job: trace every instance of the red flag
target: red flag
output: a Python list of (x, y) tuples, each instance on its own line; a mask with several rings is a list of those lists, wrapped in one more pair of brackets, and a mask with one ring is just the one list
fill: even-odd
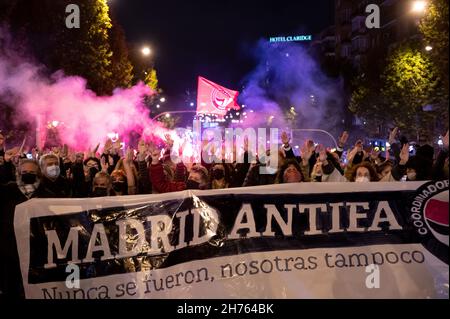
[(239, 110), (239, 106), (237, 103), (237, 99), (239, 92), (228, 89), (217, 84), (202, 77), (198, 77), (198, 82), (197, 105), (197, 114), (215, 114), (220, 116), (224, 116), (230, 109), (234, 109)]

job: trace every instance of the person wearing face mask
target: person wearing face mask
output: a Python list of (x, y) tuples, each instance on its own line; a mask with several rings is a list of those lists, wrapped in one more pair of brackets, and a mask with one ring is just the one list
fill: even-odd
[(432, 161), (426, 156), (420, 154), (410, 157), (409, 154), (409, 146), (406, 142), (402, 147), (399, 157), (400, 159), (397, 165), (392, 168), (391, 175), (396, 181), (400, 181), (406, 175), (406, 181), (419, 181), (430, 180), (431, 178)]
[(71, 165), (71, 172), (73, 177), (72, 182), (72, 197), (83, 198), (89, 196), (92, 190), (92, 183), (95, 176), (100, 170), (101, 164), (99, 159), (95, 157), (88, 157), (86, 160), (83, 153), (77, 153), (75, 158), (75, 162)]
[(229, 184), (229, 169), (227, 165), (225, 164), (215, 164), (212, 166), (211, 173), (211, 189), (217, 189), (228, 188)]
[(112, 190), (113, 190), (115, 195), (118, 196), (124, 195), (128, 195), (128, 189), (127, 178), (125, 172), (121, 170), (115, 170), (111, 173)]
[(16, 206), (32, 198), (38, 197), (41, 180), (41, 175), (38, 163), (33, 160), (24, 159), (19, 162), (16, 172), (16, 181), (0, 185), (0, 247), (0, 300), (2, 297), (9, 298), (23, 298), (24, 294), (21, 277), (19, 260), (14, 232), (14, 215)]
[(102, 171), (97, 173), (94, 177), (92, 187), (91, 197), (98, 197), (111, 196), (115, 195), (113, 190), (112, 189), (111, 176), (107, 173)]
[(40, 158), (40, 168), (42, 173), (41, 186), (39, 190), (39, 197), (58, 198), (64, 198), (71, 197), (71, 188), (66, 178), (61, 175), (60, 160), (56, 155), (52, 154), (46, 154)]
[(186, 189), (198, 189), (202, 190), (210, 188), (209, 187), (209, 178), (207, 169), (204, 166), (200, 165), (196, 165), (191, 168), (186, 184)]
[(378, 181), (378, 176), (375, 169), (371, 163), (367, 162), (362, 162), (353, 167), (350, 173), (350, 175), (348, 179), (350, 182), (373, 182)]

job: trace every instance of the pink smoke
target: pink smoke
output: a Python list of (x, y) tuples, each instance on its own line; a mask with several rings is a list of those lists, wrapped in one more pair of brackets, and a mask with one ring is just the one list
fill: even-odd
[[(151, 121), (149, 111), (143, 104), (143, 96), (154, 94), (149, 87), (141, 83), (126, 89), (116, 89), (112, 96), (98, 96), (92, 91), (86, 88), (86, 80), (77, 76), (65, 76), (61, 71), (53, 74), (50, 78), (42, 75), (43, 68), (20, 57), (20, 55), (5, 46), (9, 41), (8, 35), (0, 29), (0, 43), (2, 47), (0, 51), (0, 97), (6, 102), (14, 106), (18, 120), (33, 123), (39, 121), (44, 126), (53, 121), (58, 124), (58, 129), (61, 140), (72, 148), (78, 150), (84, 150), (95, 147), (99, 143), (103, 144), (107, 138), (108, 133), (115, 132), (125, 139), (129, 133), (133, 131), (139, 134), (147, 133), (163, 137), (165, 130), (159, 123)], [(13, 97), (13, 99), (5, 101), (5, 97)]]

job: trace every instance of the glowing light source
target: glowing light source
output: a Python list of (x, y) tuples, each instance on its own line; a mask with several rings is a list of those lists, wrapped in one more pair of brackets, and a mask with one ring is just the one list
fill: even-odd
[(59, 121), (55, 120), (54, 119), (51, 123), (52, 126), (56, 128), (59, 124)]
[(144, 56), (149, 56), (151, 53), (151, 49), (148, 47), (143, 47), (141, 51)]
[(170, 113), (168, 113), (164, 116), (167, 118), (170, 118), (171, 114), (170, 116)]
[(433, 49), (432, 46), (427, 45), (425, 48), (426, 51), (431, 51)]
[(412, 5), (412, 11), (414, 12), (421, 13), (425, 11), (426, 7), (426, 1), (414, 1)]
[(193, 107), (194, 105), (193, 101), (192, 103), (191, 101), (190, 106)]
[(158, 104), (155, 106), (158, 108), (160, 108), (160, 105)]
[(166, 100), (163, 96), (160, 100), (160, 102), (164, 103)]

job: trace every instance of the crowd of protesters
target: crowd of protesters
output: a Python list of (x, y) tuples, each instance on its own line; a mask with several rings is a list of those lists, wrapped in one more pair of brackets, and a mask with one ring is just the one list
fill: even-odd
[[(143, 141), (139, 142), (136, 149), (123, 150), (119, 142), (106, 141), (100, 154), (97, 149), (71, 153), (67, 146), (55, 147), (45, 153), (34, 149), (28, 156), (18, 147), (5, 149), (5, 137), (0, 131), (0, 234), (1, 246), (0, 259), (17, 260), (17, 249), (15, 245), (13, 225), (15, 206), (32, 198), (76, 198), (161, 193), (180, 191), (187, 189), (218, 189), (287, 183), (312, 182), (379, 182), (440, 180), (449, 178), (448, 131), (442, 140), (444, 144), (436, 155), (433, 146), (425, 145), (417, 147), (415, 155), (411, 157), (408, 142), (403, 139), (397, 139), (397, 128), (391, 132), (388, 140), (390, 147), (384, 152), (371, 148), (365, 148), (362, 141), (358, 140), (352, 148), (346, 145), (349, 135), (345, 131), (339, 138), (337, 147), (330, 149), (306, 139), (298, 155), (295, 154), (287, 134), (282, 132), (277, 166), (269, 165), (269, 150), (254, 162), (249, 161), (248, 142), (243, 144), (244, 162), (225, 163), (225, 160), (208, 163), (174, 163), (170, 156), (174, 142), (166, 135), (164, 150)], [(20, 277), (20, 269), (17, 263), (16, 267), (1, 270), (1, 294), (19, 295), (23, 293), (17, 281)], [(3, 269), (8, 264), (2, 260), (0, 265)], [(347, 155), (343, 158), (344, 149), (348, 149)], [(266, 169), (262, 174), (261, 167)]]

